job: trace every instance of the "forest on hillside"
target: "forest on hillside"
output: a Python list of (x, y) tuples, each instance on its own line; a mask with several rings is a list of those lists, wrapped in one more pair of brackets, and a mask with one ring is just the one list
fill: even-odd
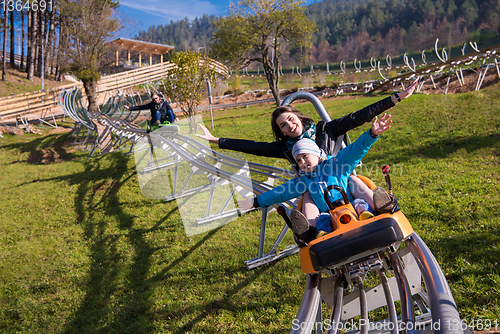
[[(310, 59), (311, 63), (338, 62), (342, 60), (367, 59), (371, 57), (381, 57), (432, 48), (439, 37), (441, 45), (448, 47), (470, 41), (479, 43), (500, 33), (500, 0), (325, 0), (309, 4), (306, 9), (307, 14), (317, 25), (317, 30), (314, 35)], [(152, 26), (146, 31), (141, 31), (136, 38), (141, 40), (158, 43), (163, 43), (175, 46), (178, 51), (187, 49), (196, 50), (201, 47), (208, 47), (215, 27), (216, 16), (204, 16), (191, 21), (186, 19), (159, 26)], [(295, 62), (290, 55), (294, 53), (291, 49), (282, 59), (285, 66)]]
[[(368, 60), (372, 57), (380, 58), (431, 49), (438, 37), (440, 47), (458, 46), (467, 41), (477, 42), (480, 47), (500, 40), (500, 0), (324, 0), (310, 4), (305, 8), (307, 15), (316, 22), (317, 28), (312, 40), (309, 63), (297, 63), (293, 56), (296, 50), (285, 50), (280, 59), (282, 65), (289, 68), (293, 65), (303, 65), (345, 62), (350, 64), (355, 60)], [(64, 74), (70, 70), (70, 66), (97, 65), (94, 39), (98, 41), (102, 56), (98, 63), (113, 65), (114, 53), (105, 53), (104, 41), (112, 38), (112, 32), (103, 30), (107, 24), (114, 24), (115, 19), (81, 21), (77, 15), (98, 15), (103, 0), (79, 0), (79, 6), (91, 10), (75, 11), (77, 2), (70, 0), (57, 0), (52, 6), (38, 10), (0, 10), (2, 47), (2, 79), (4, 79), (7, 66), (14, 67), (26, 72), (26, 78), (32, 81), (35, 76), (42, 77), (44, 73), (53, 76), (57, 80), (62, 80)], [(209, 49), (218, 17), (206, 15), (191, 21), (185, 19), (150, 28), (137, 34), (136, 39), (175, 46), (175, 51)], [(82, 51), (82, 41), (92, 46), (89, 55)], [(118, 6), (118, 1), (106, 0), (105, 4), (114, 8)], [(99, 36), (92, 32), (97, 29), (101, 32)]]

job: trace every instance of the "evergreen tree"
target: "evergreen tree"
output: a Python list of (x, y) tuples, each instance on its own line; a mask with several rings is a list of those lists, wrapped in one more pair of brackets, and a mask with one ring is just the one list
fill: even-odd
[[(373, 56), (385, 57), (389, 51), (402, 52), (432, 48), (437, 37), (451, 43), (463, 43), (467, 33), (479, 30), (492, 34), (500, 34), (500, 0), (324, 0), (310, 4), (306, 10), (307, 17), (316, 23), (317, 28), (312, 37), (313, 50), (311, 60), (317, 61), (320, 49), (324, 49), (324, 44), (320, 47), (320, 43), (327, 42), (331, 51), (326, 52), (332, 57), (330, 62), (340, 58), (345, 60), (368, 59)], [(204, 16), (190, 22), (186, 19), (150, 29), (139, 34), (138, 39), (172, 45), (179, 51), (190, 49), (195, 51), (200, 47), (208, 47), (214, 32), (216, 16)], [(401, 41), (401, 45), (389, 45), (395, 36), (395, 27), (399, 27), (399, 33), (406, 37), (395, 39)], [(299, 50), (290, 49), (284, 60), (293, 62), (293, 55), (299, 53)], [(364, 47), (354, 47), (355, 41), (364, 41)], [(361, 52), (351, 59), (344, 58), (354, 52)], [(368, 33), (369, 41), (364, 33)]]

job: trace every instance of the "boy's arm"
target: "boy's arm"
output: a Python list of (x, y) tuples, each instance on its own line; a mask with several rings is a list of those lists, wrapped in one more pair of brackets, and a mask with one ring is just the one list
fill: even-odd
[(381, 133), (391, 128), (390, 124), (392, 124), (391, 115), (385, 114), (380, 119), (380, 121), (375, 117), (372, 123), (370, 130), (362, 134), (356, 141), (340, 151), (335, 158), (342, 168), (341, 173), (344, 174), (350, 175), (365, 155)]
[(366, 131), (358, 138), (351, 144), (339, 151), (337, 155), (331, 160), (330, 159), (331, 163), (336, 163), (338, 167), (332, 167), (332, 171), (338, 171), (338, 174), (343, 175), (350, 175), (357, 166), (364, 156), (365, 156), (369, 149), (375, 141), (377, 141), (378, 137), (375, 138), (371, 136), (370, 132)]
[(381, 116), (380, 121), (378, 121), (376, 116), (374, 119), (370, 130), (370, 134), (375, 138), (383, 132), (391, 128), (390, 124), (392, 123), (391, 116), (390, 114), (385, 114)]

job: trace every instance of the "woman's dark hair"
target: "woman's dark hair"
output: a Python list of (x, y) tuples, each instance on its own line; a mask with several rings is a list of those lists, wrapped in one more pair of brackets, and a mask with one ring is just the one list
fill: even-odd
[(282, 133), (280, 128), (276, 121), (279, 116), (284, 113), (287, 112), (295, 114), (301, 121), (304, 128), (308, 124), (314, 124), (314, 121), (308, 116), (301, 113), (296, 109), (291, 106), (287, 105), (285, 106), (281, 106), (275, 109), (272, 114), (271, 123), (272, 129), (274, 134), (277, 141), (285, 140), (286, 136)]

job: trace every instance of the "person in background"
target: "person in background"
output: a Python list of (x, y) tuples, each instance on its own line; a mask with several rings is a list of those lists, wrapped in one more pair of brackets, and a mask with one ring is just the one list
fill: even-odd
[(136, 110), (143, 110), (150, 109), (151, 115), (151, 125), (157, 125), (161, 124), (166, 121), (173, 123), (178, 121), (169, 103), (165, 100), (161, 94), (154, 93), (151, 97), (151, 102), (145, 105), (129, 107), (130, 106), (124, 106), (125, 109), (133, 111)]

